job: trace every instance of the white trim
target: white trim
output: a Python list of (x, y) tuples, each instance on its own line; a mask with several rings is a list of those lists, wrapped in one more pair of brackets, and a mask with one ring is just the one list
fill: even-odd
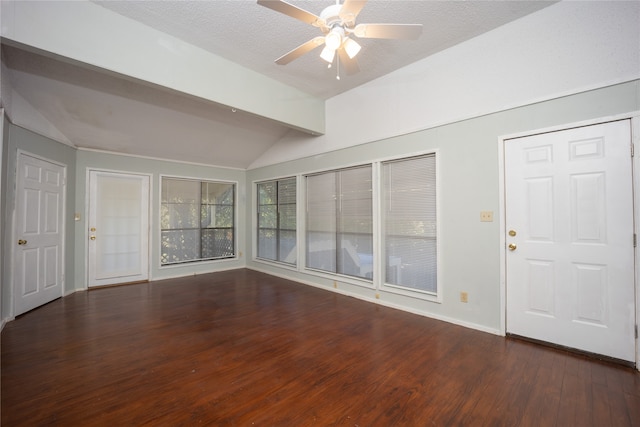
[(311, 176), (334, 172), (339, 172), (345, 170), (371, 166), (374, 160), (370, 160), (366, 161), (352, 162), (337, 166), (319, 169), (314, 170), (301, 173), (302, 177), (305, 178)]
[[(258, 208), (257, 197), (257, 186), (259, 182), (265, 182), (263, 181), (251, 181), (251, 188), (248, 195), (249, 199), (245, 204), (245, 206), (247, 213), (251, 212), (250, 223), (251, 230), (248, 232), (251, 237), (251, 247), (249, 248), (250, 252), (250, 260), (254, 261), (258, 261), (257, 256), (258, 235), (257, 228), (257, 212)], [(296, 234), (297, 236), (297, 229)], [(296, 201), (297, 204), (297, 198)]]
[[(210, 259), (196, 260), (177, 263), (168, 264), (164, 265), (160, 265), (158, 268), (163, 271), (173, 269), (183, 268), (190, 265), (203, 265), (219, 263), (226, 262), (233, 262), (238, 261), (239, 257), (237, 255), (233, 257)], [(157, 280), (161, 280), (165, 278), (164, 274), (163, 277)], [(197, 274), (204, 274), (201, 271)], [(185, 275), (189, 276), (190, 274)]]
[[(381, 192), (381, 185), (380, 181), (382, 174), (380, 170), (383, 163), (406, 160), (413, 158), (431, 155), (435, 156), (434, 157), (436, 172), (436, 269), (437, 274), (436, 279), (436, 290), (435, 294), (431, 292), (385, 283), (383, 271), (382, 258), (380, 261), (377, 289), (387, 292), (430, 302), (441, 304), (443, 301), (443, 296), (442, 287), (444, 282), (443, 277), (441, 242), (441, 218), (441, 189), (440, 152), (438, 148), (435, 148), (417, 153), (392, 156), (377, 161), (379, 170), (378, 183), (378, 191)], [(382, 229), (381, 210), (382, 206), (379, 202), (377, 208), (380, 216), (379, 223), (380, 242), (379, 254), (382, 254)]]
[[(21, 154), (23, 154), (37, 159), (49, 163), (62, 167), (66, 169), (69, 166), (65, 164), (58, 161), (52, 160), (46, 157), (32, 153), (23, 149), (17, 149), (17, 157)], [(65, 187), (66, 185), (66, 173), (64, 177), (65, 181)]]
[[(408, 159), (415, 157), (419, 157), (426, 156), (430, 154), (436, 154), (436, 160), (439, 156), (440, 148), (432, 148), (430, 149), (410, 152), (389, 156), (381, 157), (374, 160), (376, 162), (383, 163), (387, 162), (398, 161)], [(436, 163), (436, 168), (438, 165)]]
[(224, 166), (194, 162), (184, 161), (180, 160), (157, 157), (141, 155), (121, 153), (106, 150), (90, 148), (78, 147), (77, 148), (78, 151), (85, 151), (117, 156), (137, 158), (165, 162), (182, 164), (212, 168), (226, 169), (228, 170), (245, 171), (248, 169), (234, 167)]
[[(153, 174), (138, 172), (132, 172), (124, 170), (108, 169), (101, 168), (87, 167), (85, 172), (86, 174), (85, 190), (84, 233), (83, 233), (85, 253), (84, 255), (85, 269), (84, 287), (75, 290), (87, 290), (91, 287), (89, 285), (90, 277), (89, 266), (90, 262), (89, 255), (89, 213), (91, 194), (90, 178), (91, 172), (100, 172), (133, 176), (147, 177), (149, 181), (148, 198), (148, 214), (146, 219), (147, 229), (147, 280), (151, 280), (151, 246), (153, 242), (152, 233), (152, 216), (153, 194), (154, 187), (153, 184)], [(94, 287), (98, 289), (100, 285)]]
[(65, 297), (69, 296), (77, 292), (84, 291), (86, 291), (86, 289), (71, 289), (64, 291), (64, 292), (62, 296)]
[(339, 288), (333, 288), (325, 286), (312, 282), (280, 274), (254, 267), (245, 267), (251, 270), (256, 271), (287, 280), (310, 286), (368, 302), (429, 318), (465, 327), (494, 335), (502, 335), (498, 329), (491, 328), (471, 322), (462, 321), (458, 319), (440, 315), (425, 311), (415, 309), (402, 305), (395, 304), (382, 299), (382, 295), (378, 298), (371, 298)]
[[(255, 180), (251, 182), (250, 202), (246, 204), (251, 212), (251, 229), (250, 233), (252, 237), (251, 240), (251, 261), (264, 263), (292, 270), (297, 271), (299, 266), (300, 252), (300, 234), (298, 231), (299, 220), (300, 180), (300, 175), (296, 174), (291, 174), (287, 175), (283, 175), (273, 178)], [(275, 182), (288, 179), (296, 179), (296, 264), (293, 265), (278, 261), (258, 258), (257, 254), (258, 242), (258, 234), (257, 211), (259, 206), (258, 201), (258, 191), (257, 186), (262, 183)]]
[[(235, 267), (216, 269), (210, 269), (198, 271), (193, 271), (186, 274), (185, 273), (172, 275), (168, 275), (164, 276), (164, 275), (156, 280), (149, 280), (148, 283), (151, 284), (159, 284), (164, 281), (170, 279), (189, 277), (194, 276), (214, 273), (235, 270), (239, 270), (248, 267), (244, 266), (233, 266)], [(179, 264), (183, 266), (186, 264)]]
[[(306, 192), (304, 188), (304, 178), (301, 173), (297, 175), (297, 189), (296, 198), (297, 207), (296, 211), (297, 219), (297, 230), (306, 230)], [(297, 232), (297, 271), (304, 274), (304, 267), (306, 264), (306, 250), (302, 250), (306, 247), (306, 240), (302, 233)]]
[(506, 210), (505, 181), (505, 175), (504, 149), (505, 141), (509, 138), (503, 137), (498, 137), (498, 163), (499, 179), (498, 183), (499, 197), (498, 209), (499, 225), (499, 287), (500, 334), (504, 337), (506, 334), (506, 244), (506, 223), (505, 214)]
[(251, 182), (255, 184), (270, 182), (280, 180), (296, 178), (299, 174), (282, 174), (284, 175), (279, 175), (271, 178), (263, 179), (258, 179)]
[[(499, 191), (500, 227), (500, 328), (500, 335), (506, 335), (506, 229), (505, 169), (504, 150), (506, 141), (519, 138), (570, 129), (595, 125), (616, 121), (625, 120), (631, 120), (632, 144), (636, 147), (640, 147), (640, 111), (632, 111), (632, 112), (575, 122), (511, 134), (498, 137)], [(636, 202), (640, 200), (640, 155), (636, 153), (632, 161), (632, 176), (634, 191), (633, 195), (635, 232), (637, 234), (637, 228), (640, 223), (640, 210), (635, 208)], [(640, 254), (636, 247), (634, 259), (635, 279), (635, 325), (640, 321), (640, 272), (638, 268), (640, 264)], [(636, 337), (636, 368), (640, 371), (640, 340)]]
[[(255, 257), (251, 260), (254, 262), (262, 264), (276, 267), (292, 271), (293, 272), (297, 272), (298, 270), (297, 264), (295, 265), (285, 263), (272, 260), (264, 259)], [(298, 251), (298, 248), (296, 248), (296, 251)], [(296, 237), (297, 239), (297, 235), (296, 233)]]
[(202, 181), (217, 183), (230, 183), (235, 184), (239, 189), (239, 181), (235, 180), (207, 178), (196, 176), (190, 176), (167, 174), (158, 174), (159, 180), (159, 184), (160, 192), (162, 189), (161, 185), (162, 183), (162, 178), (182, 179), (186, 180), (197, 181), (204, 182)]
[(335, 286), (338, 283), (343, 283), (351, 285), (358, 286), (369, 289), (374, 290), (376, 289), (374, 285), (373, 280), (364, 279), (360, 279), (354, 276), (350, 276), (338, 273), (325, 272), (325, 271), (313, 269), (308, 267), (303, 267), (302, 273), (305, 274), (333, 281)]
[[(640, 153), (635, 152), (632, 164), (633, 184), (634, 192), (633, 196), (634, 214), (634, 233), (638, 236), (638, 228), (640, 224), (640, 209), (638, 209), (638, 203), (640, 200)], [(637, 331), (639, 327), (640, 319), (640, 252), (636, 245), (635, 252), (635, 266), (635, 306), (636, 310), (635, 315), (635, 326)], [(631, 117), (631, 134), (634, 151), (640, 149), (640, 112), (635, 112)], [(640, 372), (640, 339), (636, 338), (636, 367)]]
[(15, 317), (11, 316), (12, 317), (9, 317), (2, 319), (0, 328), (0, 332), (1, 332), (6, 324), (10, 322), (15, 320)]
[(520, 132), (512, 134), (503, 135), (499, 137), (499, 144), (502, 144), (502, 141), (519, 138), (554, 132), (576, 128), (589, 126), (622, 120), (631, 119), (634, 117), (640, 117), (640, 110), (638, 111), (634, 111), (627, 113), (619, 114), (597, 118), (557, 125), (543, 128)]
[(385, 269), (382, 263), (385, 257), (383, 246), (382, 232), (383, 232), (381, 196), (382, 189), (381, 176), (381, 166), (382, 162), (378, 161), (372, 164), (372, 212), (373, 216), (372, 220), (373, 232), (372, 240), (373, 258), (373, 284), (378, 296), (384, 285), (385, 280), (383, 274)]

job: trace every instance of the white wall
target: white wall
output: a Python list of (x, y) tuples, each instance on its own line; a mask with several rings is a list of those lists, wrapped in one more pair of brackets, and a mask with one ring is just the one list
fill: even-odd
[[(630, 82), (594, 90), (395, 137), (247, 171), (247, 183), (279, 177), (293, 176), (324, 169), (329, 169), (428, 150), (437, 150), (439, 159), (438, 186), (440, 241), (438, 284), (442, 291), (442, 303), (403, 296), (336, 277), (338, 289), (334, 289), (333, 278), (327, 278), (306, 270), (301, 266), (294, 270), (254, 260), (246, 259), (248, 267), (363, 299), (498, 334), (501, 329), (500, 210), (498, 141), (501, 136), (633, 112), (640, 110), (640, 80)], [(256, 196), (248, 191), (247, 228), (255, 235), (255, 226), (250, 220), (256, 216)], [(480, 211), (494, 211), (494, 222), (480, 222)], [(460, 303), (459, 294), (464, 291), (469, 295), (469, 303)], [(249, 249), (253, 242), (249, 239), (246, 244)], [(304, 230), (299, 230), (304, 241)]]
[(274, 146), (251, 165), (255, 168), (378, 140), (490, 113), (635, 79), (640, 78), (640, 2), (594, 1), (564, 1), (525, 17), (328, 100), (326, 104), (327, 130), (325, 135), (313, 138), (290, 136)]

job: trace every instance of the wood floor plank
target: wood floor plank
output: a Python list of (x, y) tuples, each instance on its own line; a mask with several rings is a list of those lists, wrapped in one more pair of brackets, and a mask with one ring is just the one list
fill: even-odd
[[(625, 400), (630, 425), (635, 426), (640, 426), (640, 397), (635, 394), (624, 393), (624, 402)], [(619, 418), (623, 417), (620, 410), (619, 412), (615, 412), (615, 415)]]
[(573, 425), (640, 425), (640, 381), (638, 371), (522, 341), (485, 333), (369, 303), (245, 269), (76, 293), (29, 312), (6, 325), (2, 333), (1, 421), (3, 426), (45, 425), (64, 426), (160, 425), (183, 426), (203, 425), (230, 426), (253, 425), (438, 426), (461, 425), (514, 426)]

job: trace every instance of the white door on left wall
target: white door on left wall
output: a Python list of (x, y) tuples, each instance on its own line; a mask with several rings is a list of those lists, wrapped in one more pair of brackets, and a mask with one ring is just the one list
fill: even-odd
[(63, 280), (63, 236), (64, 224), (63, 219), (66, 177), (66, 167), (23, 153), (18, 153), (17, 166), (14, 241), (14, 317), (62, 296)]

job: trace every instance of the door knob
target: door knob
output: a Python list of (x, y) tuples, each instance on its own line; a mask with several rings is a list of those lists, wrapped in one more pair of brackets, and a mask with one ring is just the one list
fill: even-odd
[(514, 244), (512, 243), (508, 245), (508, 249), (511, 251), (515, 251), (517, 248), (518, 247)]
[(27, 244), (27, 240), (19, 239), (18, 241), (18, 245), (25, 245)]

